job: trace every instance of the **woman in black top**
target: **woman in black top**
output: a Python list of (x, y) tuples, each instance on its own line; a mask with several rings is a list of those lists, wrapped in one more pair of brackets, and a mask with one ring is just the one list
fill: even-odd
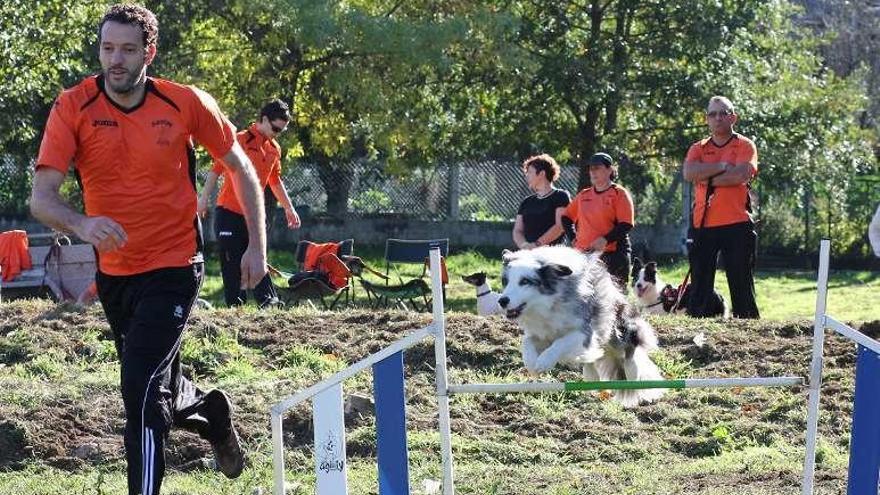
[(541, 154), (527, 159), (522, 166), (524, 176), (528, 186), (535, 194), (531, 195), (524, 199), (518, 210), (513, 231), (513, 241), (519, 249), (530, 249), (538, 246), (560, 244), (563, 240), (563, 228), (560, 217), (571, 200), (568, 192), (553, 187), (553, 183), (559, 175), (560, 167), (553, 158), (546, 154)]

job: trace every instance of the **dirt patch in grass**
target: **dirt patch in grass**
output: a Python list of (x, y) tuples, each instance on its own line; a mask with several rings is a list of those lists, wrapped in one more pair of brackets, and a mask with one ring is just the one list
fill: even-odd
[[(522, 396), (479, 396), (466, 406), (452, 408), (453, 432), (464, 441), (495, 439), (496, 456), (514, 462), (533, 462), (536, 456), (564, 459), (568, 462), (621, 462), (659, 453), (681, 460), (709, 457), (749, 445), (770, 445), (786, 439), (796, 445), (804, 443), (790, 438), (803, 432), (806, 391), (797, 392), (788, 401), (774, 390), (745, 390), (672, 392), (659, 403), (624, 412), (593, 394), (554, 396), (541, 404)], [(255, 353), (255, 367), (278, 369), (293, 346), (306, 346), (351, 364), (430, 322), (430, 315), (392, 311), (288, 312), (251, 313), (231, 310), (195, 311), (187, 336), (235, 335), (239, 345)], [(70, 470), (122, 459), (123, 414), (118, 389), (103, 387), (75, 399), (60, 397), (14, 407), (0, 405), (0, 469), (15, 469), (31, 457)], [(653, 319), (664, 355), (680, 365), (681, 378), (752, 376), (808, 375), (812, 332), (812, 322), (699, 321), (682, 318)], [(98, 307), (86, 311), (34, 301), (0, 305), (0, 375), (13, 372), (45, 352), (57, 352), (74, 373), (87, 372), (93, 344), (84, 341), (82, 336), (97, 329), (101, 338), (109, 339), (109, 329)], [(509, 376), (511, 380), (525, 380), (519, 350), (519, 328), (504, 319), (450, 313), (447, 322), (450, 381), (463, 374)], [(853, 345), (840, 337), (826, 337), (826, 369), (822, 400), (823, 416), (822, 433), (829, 443), (846, 448), (852, 399)], [(411, 430), (436, 430), (436, 411), (433, 393), (434, 353), (430, 340), (406, 352), (408, 419)], [(267, 404), (297, 390), (283, 389), (235, 395), (241, 437), (248, 446), (266, 445), (269, 431)], [(195, 435), (174, 430), (168, 443), (168, 467), (179, 470), (210, 454), (209, 445)], [(707, 487), (736, 487), (743, 483), (772, 486), (793, 484), (767, 473), (696, 477), (682, 493), (704, 493)], [(284, 417), (285, 441), (289, 448), (306, 451), (311, 447), (311, 406), (302, 405)], [(348, 453), (352, 457), (375, 455), (374, 448), (361, 441), (352, 441)], [(837, 487), (846, 473), (820, 470), (823, 487)], [(354, 430), (371, 425), (370, 417), (350, 417), (348, 427)], [(543, 438), (545, 453), (514, 448)], [(880, 320), (860, 325), (865, 334), (880, 336)], [(571, 380), (579, 378), (575, 371), (557, 370), (554, 379)], [(706, 343), (697, 346), (693, 337), (704, 333)], [(213, 370), (198, 368), (210, 380)]]

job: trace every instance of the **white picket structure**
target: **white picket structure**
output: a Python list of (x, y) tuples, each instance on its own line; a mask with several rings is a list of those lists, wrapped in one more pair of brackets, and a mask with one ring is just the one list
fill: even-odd
[[(634, 381), (625, 384), (604, 382), (470, 384), (448, 384), (445, 332), (439, 249), (432, 249), (430, 257), (433, 299), (433, 318), (431, 324), (418, 330), (326, 379), (283, 400), (271, 408), (275, 495), (285, 495), (282, 418), (286, 411), (306, 400), (313, 400), (316, 458), (316, 471), (318, 475), (318, 494), (347, 495), (344, 422), (342, 416), (342, 382), (429, 337), (434, 337), (436, 391), (443, 474), (442, 495), (454, 495), (454, 481), (449, 396), (453, 394), (570, 392), (606, 388), (633, 388)], [(821, 245), (810, 376), (806, 382), (809, 392), (804, 470), (802, 481), (802, 495), (812, 495), (823, 357), (824, 329), (830, 328), (880, 356), (880, 343), (827, 315), (826, 306), (830, 241), (823, 240)], [(744, 377), (740, 378), (712, 378), (677, 380), (674, 388), (753, 386), (764, 387), (800, 387), (806, 385), (803, 377)], [(643, 388), (668, 387), (672, 381), (643, 382)], [(409, 494), (408, 486), (405, 482), (403, 488), (385, 493), (380, 489), (380, 495)]]

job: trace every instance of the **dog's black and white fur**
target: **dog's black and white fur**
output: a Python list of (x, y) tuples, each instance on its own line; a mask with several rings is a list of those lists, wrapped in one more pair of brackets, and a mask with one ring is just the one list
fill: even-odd
[[(673, 287), (662, 280), (658, 271), (656, 262), (649, 262), (645, 264), (638, 258), (634, 258), (632, 265), (632, 285), (638, 302), (645, 312), (656, 314), (671, 313), (674, 306), (678, 288)], [(729, 311), (725, 299), (714, 289), (711, 298), (711, 311), (708, 316), (719, 316), (728, 317)], [(689, 283), (685, 288), (675, 313), (684, 313), (687, 307), (691, 287)], [(664, 297), (663, 291), (673, 289), (672, 298)]]
[(499, 294), (492, 290), (487, 280), (487, 276), (485, 272), (478, 272), (461, 277), (463, 281), (471, 285), (475, 286), (476, 290), (477, 306), (477, 311), (479, 315), (486, 316), (502, 312), (501, 308), (498, 304)]
[[(660, 370), (649, 357), (648, 352), (657, 347), (657, 339), (651, 326), (640, 317), (614, 283), (598, 254), (588, 255), (567, 247), (553, 246), (515, 252), (505, 251), (502, 282), (504, 287), (498, 302), (508, 318), (517, 322), (523, 330), (522, 355), (526, 369), (534, 374), (547, 372), (559, 362), (582, 367), (585, 380), (663, 380)], [(626, 407), (656, 400), (665, 393), (662, 389), (618, 390), (614, 397)]]

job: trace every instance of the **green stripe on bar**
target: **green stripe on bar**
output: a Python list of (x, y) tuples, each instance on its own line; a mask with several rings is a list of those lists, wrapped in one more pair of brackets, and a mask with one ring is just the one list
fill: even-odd
[(589, 382), (565, 382), (564, 391), (593, 390), (613, 390), (636, 389), (665, 388), (674, 389), (682, 389), (686, 387), (685, 380), (670, 380), (636, 381), (615, 380), (611, 381)]

